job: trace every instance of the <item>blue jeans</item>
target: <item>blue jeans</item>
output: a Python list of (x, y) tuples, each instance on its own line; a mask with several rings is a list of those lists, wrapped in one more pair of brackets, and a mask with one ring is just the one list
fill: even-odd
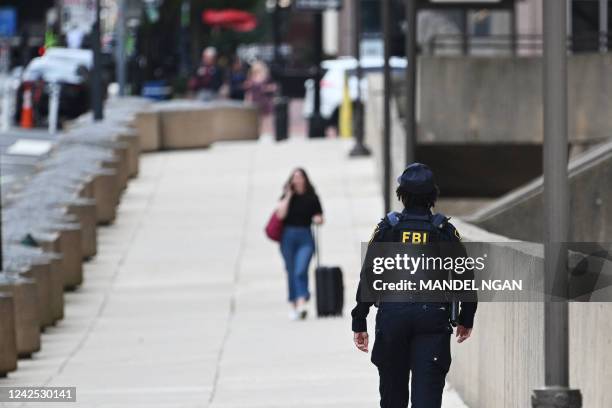
[(288, 301), (293, 302), (300, 298), (309, 299), (310, 295), (308, 287), (308, 272), (309, 266), (314, 250), (314, 242), (310, 227), (284, 226), (280, 246), (281, 252), (286, 266), (288, 283)]

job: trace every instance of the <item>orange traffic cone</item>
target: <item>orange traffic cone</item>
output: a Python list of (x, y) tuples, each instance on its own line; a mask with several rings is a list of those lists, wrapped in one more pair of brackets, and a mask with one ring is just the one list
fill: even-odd
[(22, 105), (21, 114), (20, 126), (23, 128), (33, 128), (33, 118), (32, 95), (32, 91), (30, 87), (26, 87), (23, 92), (23, 101)]

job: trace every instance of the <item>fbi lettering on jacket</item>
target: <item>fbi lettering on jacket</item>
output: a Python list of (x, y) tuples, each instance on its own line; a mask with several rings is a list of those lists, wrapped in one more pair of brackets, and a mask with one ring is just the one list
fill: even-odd
[(428, 232), (412, 231), (403, 231), (401, 237), (401, 243), (420, 244), (424, 244), (428, 243)]

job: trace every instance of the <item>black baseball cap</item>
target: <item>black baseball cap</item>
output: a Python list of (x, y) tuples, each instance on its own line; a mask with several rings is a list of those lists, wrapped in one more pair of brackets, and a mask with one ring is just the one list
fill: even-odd
[(413, 163), (406, 168), (402, 174), (397, 180), (400, 186), (406, 188), (409, 192), (417, 194), (426, 194), (436, 190), (436, 185), (433, 173), (427, 165), (420, 163)]

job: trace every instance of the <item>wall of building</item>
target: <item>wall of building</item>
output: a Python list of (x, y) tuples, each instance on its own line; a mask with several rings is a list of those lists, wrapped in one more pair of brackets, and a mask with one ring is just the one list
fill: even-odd
[[(510, 141), (535, 145), (542, 142), (540, 75), (540, 61), (536, 59), (470, 60), (461, 58), (430, 60), (424, 58), (420, 65), (420, 115), (422, 130), (419, 136), (419, 143), (455, 143), (459, 145), (469, 141), (482, 144)], [(453, 364), (448, 378), (470, 407), (529, 407), (531, 390), (544, 385), (543, 304), (533, 303), (480, 303), (473, 335), (464, 345), (453, 344)], [(454, 223), (466, 241), (481, 242), (501, 274), (511, 275), (515, 273), (543, 274), (542, 246), (536, 243), (531, 251), (520, 250), (510, 241), (518, 239), (537, 241), (542, 237), (541, 179), (536, 181), (508, 195), (471, 220), (499, 234), (488, 232), (476, 225), (455, 219)], [(582, 390), (584, 407), (605, 408), (612, 406), (612, 369), (612, 303), (592, 303), (570, 304), (570, 384)], [(577, 157), (570, 165), (573, 238), (578, 241), (610, 242), (612, 229), (612, 189), (608, 180), (612, 179), (612, 141)], [(570, 57), (570, 134), (574, 143), (591, 142), (609, 138), (611, 112), (605, 97), (610, 91), (611, 56), (606, 55), (583, 55)], [(375, 155), (378, 171), (382, 174), (381, 150), (382, 144), (382, 77), (371, 73), (366, 111), (366, 140)], [(392, 179), (403, 169), (404, 135), (396, 103), (392, 103)], [(610, 261), (601, 260), (598, 264), (610, 274), (612, 267)], [(481, 160), (470, 164), (481, 168), (483, 175), (489, 171)], [(517, 157), (512, 166), (520, 166), (522, 157)], [(447, 155), (450, 162), (455, 156)], [(610, 295), (609, 287), (603, 291)]]
[[(468, 406), (473, 408), (484, 407), (529, 407), (531, 391), (544, 384), (543, 303), (479, 303), (472, 337), (463, 344), (452, 343), (453, 363), (448, 380), (459, 392)], [(612, 371), (608, 369), (612, 361), (612, 318), (612, 303), (571, 303), (570, 308), (570, 385), (581, 389), (584, 407), (601, 408), (612, 406), (612, 391), (607, 384), (612, 383)], [(489, 267), (494, 267), (503, 275), (513, 275), (518, 271), (529, 274), (541, 274), (543, 269), (542, 246), (534, 244), (532, 252), (520, 249), (505, 237), (492, 234), (464, 222), (453, 220), (465, 241), (482, 242), (483, 250), (488, 253)], [(611, 262), (606, 262), (609, 271), (612, 266)]]
[[(570, 224), (572, 240), (578, 242), (612, 242), (612, 188), (609, 182), (603, 182), (612, 179), (612, 142), (608, 142), (587, 152), (571, 161), (569, 165), (571, 199), (570, 204)], [(478, 211), (468, 219), (472, 222), (487, 230), (516, 239), (531, 241), (541, 241), (543, 225), (543, 179), (540, 177), (519, 189), (512, 192)]]
[[(541, 174), (541, 145), (531, 142), (514, 141), (508, 140), (503, 143), (487, 143), (487, 141), (462, 139), (451, 133), (450, 137), (431, 139), (420, 136), (416, 154), (417, 160), (426, 163), (436, 169), (440, 176), (439, 184), (444, 196), (467, 197), (497, 197), (524, 184)], [(393, 88), (394, 97), (391, 104), (391, 148), (392, 158), (391, 183), (395, 186), (395, 177), (402, 172), (406, 164), (405, 157), (405, 132), (400, 114), (403, 104), (402, 77), (394, 79)], [(374, 73), (368, 76), (369, 82), (368, 97), (366, 105), (366, 136), (375, 154), (380, 155), (382, 147), (379, 142), (383, 129), (383, 103), (382, 74)], [(521, 157), (521, 165), (519, 169), (515, 164), (515, 157)], [(382, 182), (382, 168), (379, 168), (379, 174)]]
[[(419, 127), (417, 159), (436, 167), (444, 176), (442, 186), (445, 194), (467, 197), (476, 196), (498, 197), (531, 181), (542, 173), (542, 146), (543, 136), (541, 59), (536, 57), (510, 57), (488, 58), (462, 57), (421, 57), (419, 61), (418, 121)], [(609, 140), (611, 135), (612, 104), (607, 96), (612, 92), (612, 54), (582, 54), (569, 57), (569, 133), (573, 154), (596, 144)], [(406, 163), (404, 159), (403, 97), (401, 76), (394, 80), (394, 98), (392, 102), (392, 137), (393, 175), (398, 174)], [(383, 105), (382, 74), (374, 73), (369, 75), (369, 96), (366, 106), (367, 134), (379, 139), (382, 132), (382, 113)]]
[[(420, 138), (426, 141), (478, 142), (485, 143), (508, 141), (540, 143), (543, 139), (542, 114), (542, 59), (537, 57), (506, 57), (486, 58), (464, 57), (422, 57), (419, 61), (420, 104), (419, 108)], [(607, 96), (612, 92), (612, 54), (580, 54), (569, 57), (569, 132), (572, 143), (600, 141), (610, 137), (610, 118), (612, 114), (612, 104)]]

